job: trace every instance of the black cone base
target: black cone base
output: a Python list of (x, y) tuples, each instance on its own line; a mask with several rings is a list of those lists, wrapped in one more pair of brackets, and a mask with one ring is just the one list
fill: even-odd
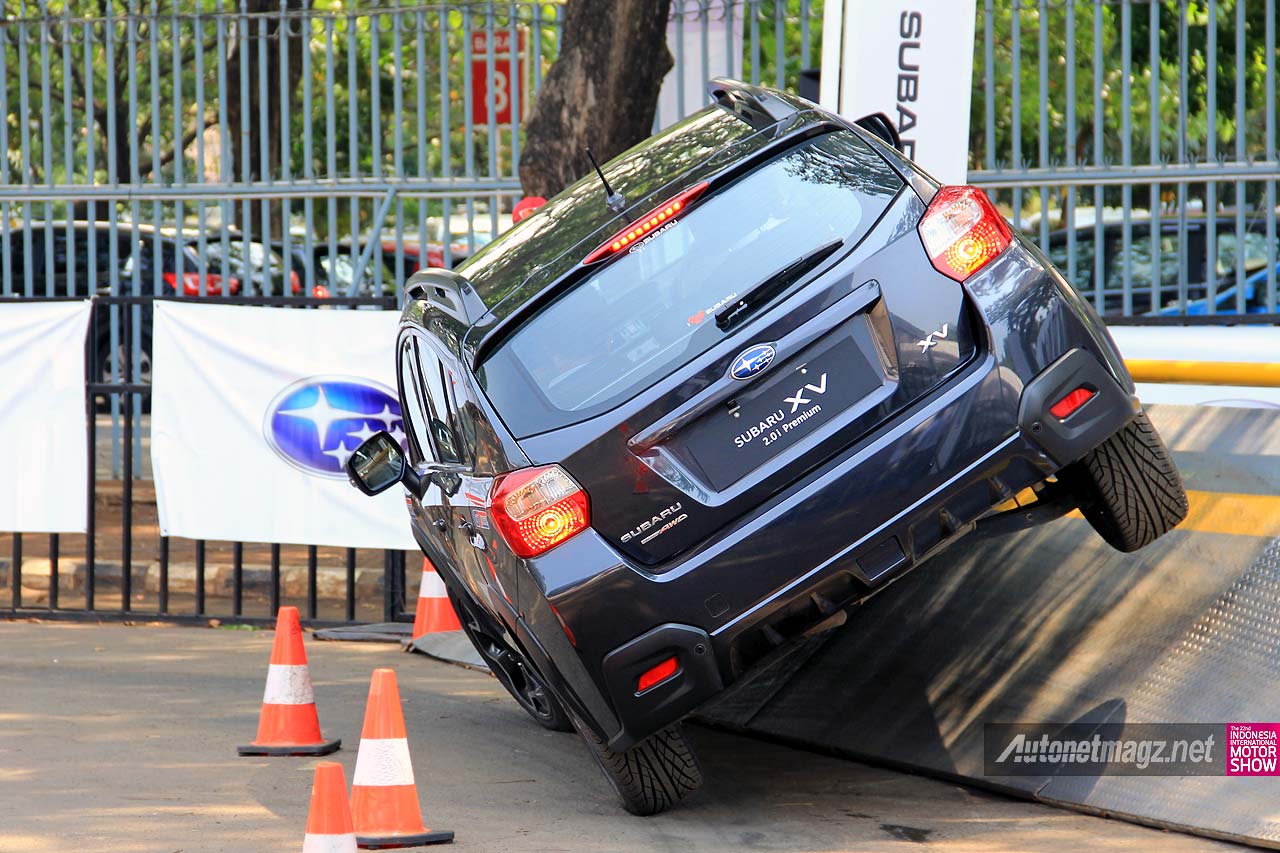
[(237, 747), (237, 753), (241, 756), (323, 756), (337, 751), (341, 744), (340, 738), (321, 743), (306, 745), (285, 745), (279, 746), (251, 744)]
[(442, 843), (451, 843), (454, 839), (454, 832), (446, 830), (428, 830), (427, 832), (411, 835), (375, 836), (366, 836), (356, 835), (357, 844), (360, 848), (369, 849), (388, 849), (423, 846)]

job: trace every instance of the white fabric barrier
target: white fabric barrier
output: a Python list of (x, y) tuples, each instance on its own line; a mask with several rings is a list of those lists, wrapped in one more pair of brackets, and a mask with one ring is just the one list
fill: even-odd
[[(1136, 360), (1269, 363), (1280, 361), (1280, 327), (1270, 326), (1116, 326), (1109, 329), (1124, 358)], [(1145, 403), (1159, 403), (1260, 408), (1280, 408), (1280, 388), (1245, 386), (1145, 383), (1137, 384), (1138, 397)]]
[(409, 530), (402, 489), (394, 488), (375, 498), (366, 497), (349, 484), (342, 466), (360, 442), (382, 428), (404, 436), (395, 379), (394, 346), (399, 314), (388, 311), (308, 310), (156, 302), (154, 324), (152, 456), (162, 534), (203, 539), (417, 550)]
[(0, 305), (0, 429), (0, 530), (18, 532), (85, 532), (87, 524), (87, 452), (85, 374), (85, 340), (91, 313), (91, 302), (37, 302)]
[(944, 183), (963, 184), (966, 179), (977, 0), (833, 0), (829, 0), (824, 8), (821, 89), (821, 105), (855, 121), (868, 113), (883, 112), (897, 127), (908, 156)]

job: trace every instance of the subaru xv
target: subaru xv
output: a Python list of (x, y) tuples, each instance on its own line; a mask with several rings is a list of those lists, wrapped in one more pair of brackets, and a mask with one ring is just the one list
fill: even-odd
[(369, 438), (347, 462), (352, 483), (371, 495), (403, 483), (415, 538), (441, 575), (466, 632), (501, 683), (541, 725), (580, 732), (629, 812), (658, 813), (699, 787), (701, 771), (680, 727), (681, 719), (805, 636), (840, 623), (845, 610), (976, 528), (1010, 530), (1055, 518), (1077, 507), (1107, 542), (1124, 552), (1140, 548), (1175, 526), (1188, 510), (1182, 484), (1105, 327), (1038, 249), (1018, 237), (979, 188), (940, 185), (895, 149), (896, 133), (883, 115), (850, 122), (782, 92), (717, 79), (709, 86), (713, 104), (589, 173), (453, 271), (422, 269), (409, 280), (396, 352), (406, 445), (383, 433)]

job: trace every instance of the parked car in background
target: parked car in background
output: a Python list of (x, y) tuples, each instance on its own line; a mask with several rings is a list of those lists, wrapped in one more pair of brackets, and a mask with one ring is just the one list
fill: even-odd
[[(256, 241), (246, 240), (239, 233), (230, 232), (224, 245), (220, 231), (206, 235), (204, 242), (205, 251), (210, 263), (232, 271), (244, 284), (244, 295), (283, 295), (287, 279), (291, 295), (299, 295), (302, 291), (302, 278), (297, 267), (289, 270), (287, 277), (281, 253)], [(200, 240), (191, 238), (187, 245), (194, 251), (198, 251)]]
[[(146, 225), (116, 224), (114, 230), (106, 222), (38, 222), (11, 228), (3, 252), (0, 284), (5, 293), (65, 296), (81, 296), (140, 293), (194, 297), (241, 293), (243, 285), (237, 274), (224, 272), (223, 264), (206, 259), (204, 271), (188, 237)], [(89, 377), (109, 378), (111, 374), (111, 315), (128, 309), (99, 303), (93, 312), (89, 340)], [(149, 304), (139, 307), (137, 335), (141, 347), (136, 367), (142, 382), (150, 381), (152, 312)], [(118, 338), (113, 349), (121, 365), (129, 343)]]
[(360, 255), (348, 242), (339, 243), (332, 254), (327, 243), (318, 243), (313, 246), (312, 252), (316, 285), (325, 289), (325, 296), (381, 296), (395, 293), (395, 274), (385, 255), (375, 250), (371, 253), (360, 273), (357, 284), (356, 273)]
[[(1189, 313), (1204, 313), (1209, 281), (1217, 282), (1218, 304), (1222, 307), (1221, 293), (1231, 287), (1230, 309), (1234, 312), (1238, 241), (1235, 213), (1225, 210), (1216, 217), (1216, 244), (1214, 270), (1208, 270), (1208, 219), (1200, 213), (1188, 216), (1183, 229), (1174, 213), (1161, 217), (1157, 242), (1158, 259), (1153, 256), (1151, 219), (1131, 219), (1129, 244), (1126, 248), (1123, 223), (1105, 219), (1102, 228), (1102, 305), (1096, 305), (1098, 252), (1096, 227), (1092, 226), (1075, 228), (1075, 259), (1073, 287), (1105, 315), (1125, 313), (1125, 268), (1129, 266), (1130, 314), (1165, 313), (1180, 314), (1181, 299), (1185, 299)], [(1244, 272), (1254, 283), (1249, 300), (1260, 294), (1265, 302), (1265, 270), (1268, 258), (1266, 219), (1250, 211), (1243, 236)], [(1066, 275), (1068, 271), (1069, 233), (1065, 228), (1052, 232), (1045, 252), (1056, 267)], [(1262, 271), (1263, 288), (1256, 288), (1256, 274)], [(1185, 293), (1181, 283), (1185, 263)]]
[[(1210, 314), (1257, 314), (1272, 313), (1267, 299), (1268, 279), (1268, 270), (1262, 269), (1250, 275), (1244, 282), (1242, 287), (1232, 284), (1224, 287), (1216, 293), (1212, 300), (1213, 308), (1211, 313), (1209, 306), (1211, 301), (1209, 297), (1189, 301), (1183, 306), (1173, 303), (1155, 313), (1161, 316), (1202, 316)], [(1273, 276), (1275, 283), (1277, 298), (1273, 304), (1280, 303), (1280, 266), (1276, 266)], [(1243, 313), (1237, 294), (1243, 294)]]

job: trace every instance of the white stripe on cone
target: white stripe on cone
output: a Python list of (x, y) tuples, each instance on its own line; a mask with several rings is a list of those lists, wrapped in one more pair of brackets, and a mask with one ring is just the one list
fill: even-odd
[(445, 585), (436, 572), (431, 570), (424, 570), (422, 574), (422, 580), (420, 590), (420, 598), (447, 598), (447, 590)]
[(308, 665), (292, 665), (270, 664), (264, 692), (263, 703), (277, 705), (301, 705), (314, 703), (314, 693)]
[(349, 834), (337, 835), (308, 833), (304, 836), (303, 853), (357, 853), (358, 849), (355, 834)]
[(365, 738), (360, 740), (356, 765), (353, 777), (353, 786), (397, 786), (414, 784), (414, 777), (407, 740), (403, 738), (379, 739)]

